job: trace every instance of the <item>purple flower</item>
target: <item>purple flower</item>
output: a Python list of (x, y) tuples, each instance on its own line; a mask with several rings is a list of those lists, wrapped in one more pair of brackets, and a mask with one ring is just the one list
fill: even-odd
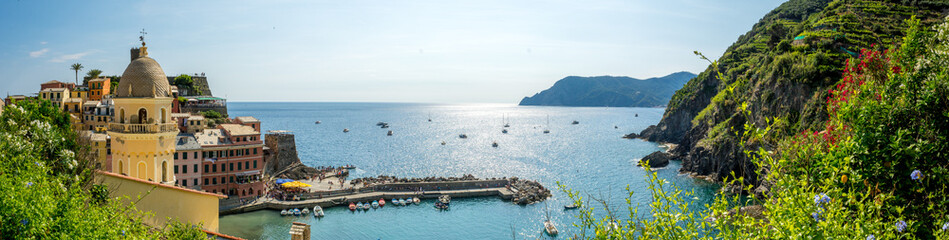
[(949, 230), (949, 222), (947, 222), (942, 226), (942, 230), (947, 231), (945, 230)]
[(875, 236), (872, 234), (871, 234), (867, 236), (866, 240), (875, 240)]
[(902, 221), (904, 220), (898, 220), (895, 225), (897, 229), (898, 232), (903, 232), (907, 226), (906, 222)]
[(816, 222), (820, 222), (821, 221), (825, 219), (820, 215), (822, 211), (819, 208), (818, 211), (811, 214), (814, 219)]
[(19, 222), (24, 226), (26, 226), (29, 222), (29, 220), (27, 219), (23, 219)]
[(31, 182), (27, 182), (26, 185), (26, 187), (29, 187), (33, 185), (33, 183)]
[(831, 198), (824, 193), (821, 193), (814, 196), (814, 202), (818, 207), (822, 207), (822, 204), (831, 202)]
[(919, 181), (923, 176), (920, 170), (914, 170), (910, 175), (911, 179)]
[(122, 236), (125, 236), (126, 232), (125, 230), (122, 230), (122, 234), (121, 232)]

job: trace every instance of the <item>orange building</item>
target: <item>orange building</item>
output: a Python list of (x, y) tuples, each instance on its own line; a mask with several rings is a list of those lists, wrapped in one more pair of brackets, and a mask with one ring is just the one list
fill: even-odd
[(89, 94), (89, 100), (95, 101), (99, 101), (102, 97), (102, 96), (111, 94), (111, 78), (97, 78), (91, 80), (88, 82)]

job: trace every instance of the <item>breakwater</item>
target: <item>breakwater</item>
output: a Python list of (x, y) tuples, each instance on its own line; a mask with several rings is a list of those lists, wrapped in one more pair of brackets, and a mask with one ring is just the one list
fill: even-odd
[[(442, 195), (448, 195), (454, 198), (479, 197), (499, 197), (504, 200), (513, 200), (521, 196), (533, 196), (532, 201), (543, 201), (546, 197), (540, 198), (540, 196), (549, 196), (549, 190), (545, 192), (546, 188), (540, 187), (539, 183), (523, 180), (502, 178), (502, 179), (437, 181), (402, 182), (373, 184), (368, 186), (350, 189), (304, 193), (301, 195), (304, 200), (294, 201), (284, 201), (268, 198), (262, 198), (249, 203), (232, 202), (222, 201), (220, 208), (220, 215), (236, 214), (261, 210), (279, 210), (293, 208), (311, 208), (315, 206), (328, 207), (347, 205), (351, 202), (369, 202), (380, 199), (403, 198), (417, 197), (424, 199), (436, 198)], [(519, 189), (515, 186), (522, 186), (523, 189)]]

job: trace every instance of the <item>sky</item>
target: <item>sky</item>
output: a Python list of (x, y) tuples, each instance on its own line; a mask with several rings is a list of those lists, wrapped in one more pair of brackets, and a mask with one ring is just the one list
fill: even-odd
[(643, 79), (683, 71), (699, 73), (709, 65), (692, 54), (695, 49), (714, 59), (783, 0), (592, 0), (514, 1), (510, 0), (304, 1), (276, 1), (0, 1), (0, 94), (36, 94), (39, 84), (50, 80), (75, 81), (75, 72), (68, 67), (75, 62), (84, 65), (79, 77), (91, 69), (101, 69), (104, 75), (121, 75), (129, 61), (129, 48), (141, 45), (138, 38), (143, 28), (150, 56), (158, 61), (167, 75), (205, 73), (214, 94), (235, 101), (402, 102), (439, 103), (514, 103), (545, 89), (565, 76), (626, 76)]

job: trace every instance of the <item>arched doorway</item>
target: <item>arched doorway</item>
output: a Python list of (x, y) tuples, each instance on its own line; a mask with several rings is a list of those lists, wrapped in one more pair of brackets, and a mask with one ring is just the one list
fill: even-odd
[(123, 166), (123, 162), (124, 161), (120, 160), (118, 162), (118, 172), (123, 175), (125, 175), (126, 174)]
[(143, 124), (147, 123), (147, 112), (145, 108), (141, 108), (138, 112), (138, 122), (139, 124)]
[(167, 161), (163, 161), (161, 167), (161, 174), (162, 182), (168, 182), (167, 169)]
[(246, 190), (242, 190), (241, 194), (242, 192), (241, 196), (243, 196), (241, 197), (246, 196)]
[(119, 122), (123, 124), (126, 123), (126, 116), (124, 108), (122, 109), (120, 109), (120, 117)]

